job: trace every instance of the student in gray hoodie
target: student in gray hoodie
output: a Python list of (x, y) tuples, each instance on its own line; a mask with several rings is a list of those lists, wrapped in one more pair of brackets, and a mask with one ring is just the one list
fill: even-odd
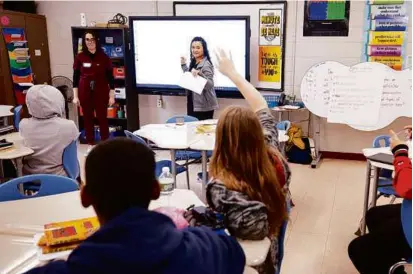
[(27, 119), (23, 119), (20, 123), (20, 133), (24, 140), (24, 145), (34, 150), (33, 154), (24, 158), (23, 175), (37, 174), (51, 174), (67, 176), (63, 166), (63, 151), (70, 143), (78, 137), (79, 131), (74, 122), (63, 118), (65, 107), (64, 98), (60, 91), (53, 86), (45, 85), (34, 85), (28, 91), (26, 97), (26, 102), (29, 113), (32, 117)]

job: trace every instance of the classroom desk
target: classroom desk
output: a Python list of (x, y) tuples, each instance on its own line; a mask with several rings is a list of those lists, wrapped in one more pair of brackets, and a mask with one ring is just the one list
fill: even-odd
[[(394, 166), (373, 161), (367, 159), (366, 180), (365, 189), (365, 193), (363, 209), (363, 214), (361, 226), (361, 235), (364, 235), (366, 231), (366, 224), (365, 219), (367, 212), (369, 208), (369, 201), (371, 195), (371, 205), (376, 206), (377, 193), (379, 174), (379, 170), (382, 169), (394, 170)], [(392, 154), (389, 147), (384, 147), (382, 148), (369, 148), (363, 149), (363, 153), (366, 158), (376, 154), (381, 153)], [(371, 187), (371, 172), (373, 169), (373, 183)]]
[[(52, 222), (58, 222), (82, 218), (92, 217), (96, 215), (91, 206), (86, 209), (81, 206), (79, 190), (72, 192), (44, 197), (6, 202), (0, 202), (0, 244), (3, 255), (7, 249), (7, 255), (0, 256), (0, 273), (16, 273), (17, 269), (26, 269), (30, 266), (32, 267), (38, 264), (35, 248), (32, 241), (34, 235), (42, 231), (44, 224)], [(197, 197), (193, 191), (180, 189), (175, 189), (172, 195), (163, 195), (157, 200), (151, 202), (149, 208), (152, 209), (163, 206), (170, 206), (185, 209), (191, 205), (200, 206), (204, 205), (201, 200)], [(252, 265), (258, 265), (264, 261), (268, 252), (270, 245), (270, 240), (267, 238), (261, 241), (239, 241), (246, 255), (247, 264)]]
[(22, 161), (23, 157), (30, 155), (34, 153), (34, 151), (23, 144), (23, 139), (17, 131), (13, 133), (6, 134), (4, 135), (0, 135), (0, 139), (5, 139), (10, 142), (14, 143), (13, 147), (4, 150), (0, 150), (0, 176), (4, 175), (2, 167), (3, 167), (1, 162), (4, 160), (13, 160), (16, 162), (17, 172), (18, 177), (22, 176), (22, 171), (23, 165)]
[(8, 123), (8, 119), (9, 117), (14, 115), (11, 111), (11, 110), (13, 107), (14, 106), (6, 105), (0, 105), (0, 119), (2, 123), (2, 125), (0, 125), (0, 133), (3, 132), (7, 132), (13, 130), (13, 125), (9, 125)]
[[(218, 120), (209, 120), (205, 121), (186, 123), (180, 126), (173, 124), (149, 124), (134, 132), (134, 134), (140, 136), (153, 142), (157, 147), (171, 150), (172, 172), (176, 184), (176, 163), (175, 158), (176, 150), (180, 149), (185, 150), (189, 149), (192, 150), (201, 151), (202, 157), (202, 178), (203, 182), (202, 186), (203, 192), (207, 181), (207, 151), (211, 151), (214, 150), (215, 142), (215, 133), (201, 134), (196, 134), (195, 131), (196, 126), (206, 123), (209, 124), (216, 124)], [(279, 130), (279, 142), (287, 142), (289, 138), (285, 131)]]

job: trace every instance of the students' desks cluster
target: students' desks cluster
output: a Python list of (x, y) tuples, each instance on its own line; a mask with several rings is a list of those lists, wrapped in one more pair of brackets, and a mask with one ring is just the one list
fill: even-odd
[(14, 115), (11, 111), (11, 110), (13, 107), (14, 106), (6, 105), (0, 105), (0, 119), (1, 123), (0, 128), (0, 133), (7, 132), (13, 130), (13, 126), (8, 124), (8, 118)]
[[(82, 218), (96, 216), (92, 208), (85, 209), (81, 205), (79, 191), (72, 192), (44, 197), (13, 201), (0, 203), (0, 243), (2, 254), (0, 257), (0, 273), (4, 274), (9, 273), (20, 273), (29, 269), (39, 264), (36, 254), (37, 250), (34, 243), (33, 238), (35, 234), (41, 232), (44, 224)], [(187, 190), (177, 189), (170, 195), (161, 196), (157, 201), (152, 201), (149, 207), (151, 209), (166, 206), (170, 206), (185, 209), (191, 205), (200, 206), (204, 205), (194, 192)], [(269, 250), (270, 242), (268, 238), (261, 241), (239, 241), (246, 255), (247, 265), (253, 266), (262, 263), (265, 259)]]
[[(205, 124), (216, 125), (218, 120), (207, 120), (203, 121), (186, 123), (184, 125), (168, 124), (151, 124), (143, 126), (142, 128), (134, 132), (134, 134), (149, 140), (154, 143), (158, 147), (164, 149), (168, 149), (171, 151), (172, 169), (172, 173), (176, 181), (176, 163), (175, 158), (176, 150), (192, 150), (201, 151), (202, 157), (202, 172), (203, 176), (202, 179), (203, 183), (202, 187), (204, 188), (207, 182), (207, 151), (213, 151), (215, 144), (215, 133), (205, 133), (199, 134), (195, 133), (196, 126)], [(288, 136), (285, 131), (279, 130), (279, 141), (284, 142), (288, 141)]]

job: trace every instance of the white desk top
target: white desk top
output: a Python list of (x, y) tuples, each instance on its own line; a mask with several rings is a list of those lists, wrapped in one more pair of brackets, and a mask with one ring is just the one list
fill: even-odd
[[(366, 158), (379, 153), (392, 154), (392, 153), (389, 147), (383, 147), (379, 148), (366, 148), (362, 150), (363, 152), (363, 154)], [(375, 167), (390, 170), (394, 170), (394, 166), (377, 162), (371, 161), (370, 162), (373, 167)]]
[[(185, 149), (189, 148), (195, 150), (205, 150), (209, 151), (214, 149), (215, 141), (215, 133), (203, 134), (195, 134), (195, 126), (206, 122), (203, 121), (199, 121), (201, 122), (187, 123), (185, 125), (179, 126), (172, 124), (151, 124), (143, 126), (142, 128), (133, 133), (147, 139), (155, 143), (158, 147), (166, 149)], [(287, 142), (289, 138), (285, 131), (279, 129), (279, 142)], [(210, 122), (215, 122), (212, 119)]]
[(0, 139), (5, 139), (10, 142), (14, 143), (13, 147), (4, 150), (0, 150), (0, 160), (10, 160), (27, 156), (33, 154), (34, 152), (33, 150), (23, 145), (23, 139), (19, 133), (17, 132), (13, 132), (15, 133), (11, 133), (4, 135), (0, 135)]
[[(64, 221), (74, 219), (85, 218), (95, 216), (95, 213), (91, 207), (86, 209), (81, 206), (79, 191), (56, 195), (8, 202), (0, 202), (0, 245), (3, 250), (7, 250), (7, 256), (0, 256), (0, 270), (9, 269), (26, 264), (33, 264), (37, 258), (33, 256), (35, 249), (33, 245), (30, 241), (36, 233), (43, 230), (43, 225), (47, 223)], [(149, 208), (152, 209), (163, 206), (173, 206), (179, 208), (185, 209), (191, 205), (202, 206), (202, 202), (191, 190), (176, 189), (171, 196), (162, 196), (157, 200), (151, 202)], [(269, 239), (265, 239), (261, 241), (240, 241), (247, 258), (247, 264), (254, 265), (262, 263), (265, 259), (269, 249), (270, 243)], [(33, 215), (33, 210), (39, 213)], [(29, 255), (34, 258), (28, 260)]]
[(14, 106), (6, 105), (0, 105), (0, 117), (6, 117), (15, 115), (11, 112), (11, 110), (13, 107)]

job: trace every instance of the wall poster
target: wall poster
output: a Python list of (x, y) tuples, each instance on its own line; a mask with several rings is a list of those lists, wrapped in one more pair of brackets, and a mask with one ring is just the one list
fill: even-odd
[(282, 76), (284, 37), (283, 39), (284, 29), (284, 9), (259, 9), (259, 41), (258, 76), (259, 82), (264, 82), (271, 83), (276, 88), (281, 88)]

